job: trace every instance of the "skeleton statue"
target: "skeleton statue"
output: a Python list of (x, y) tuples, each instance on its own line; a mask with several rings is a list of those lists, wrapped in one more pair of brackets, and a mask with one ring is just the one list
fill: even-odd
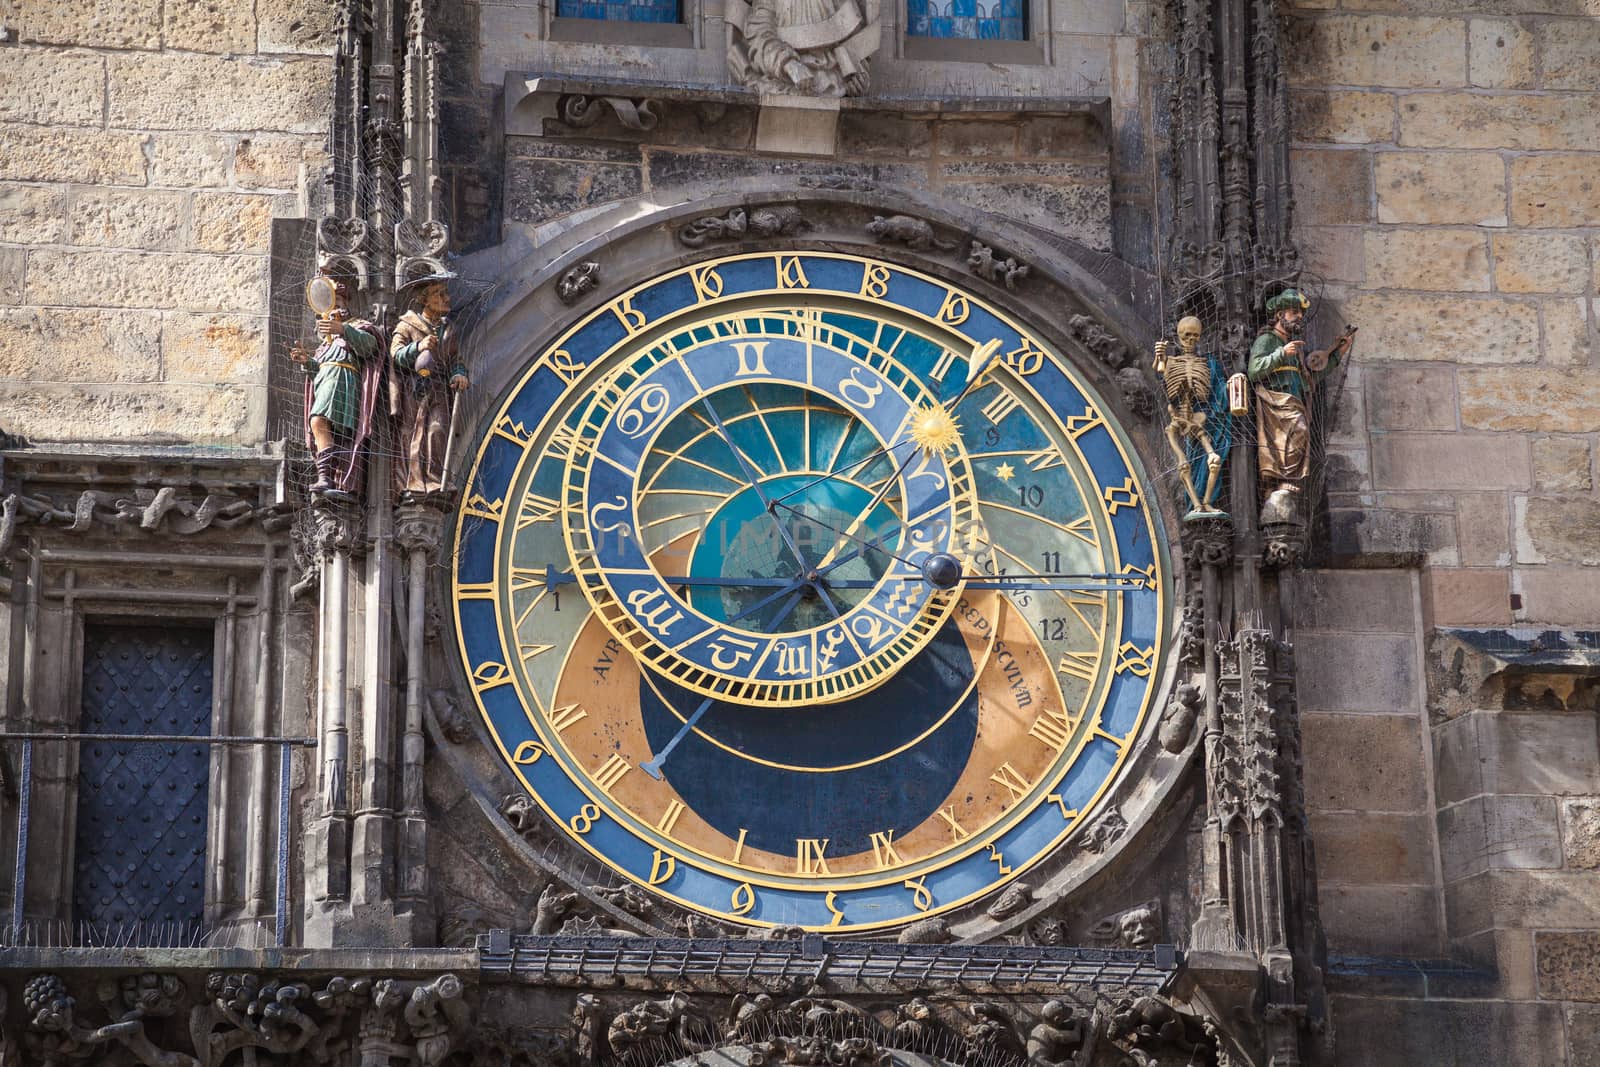
[[(1209, 358), (1198, 349), (1203, 329), (1201, 319), (1187, 315), (1177, 323), (1178, 347), (1166, 340), (1156, 341), (1153, 367), (1163, 378), (1168, 404), (1167, 440), (1178, 462), (1178, 468), (1194, 513), (1207, 514), (1219, 512), (1212, 504), (1223, 459), (1207, 429), (1208, 417), (1214, 409), (1214, 374)], [(1206, 481), (1203, 492), (1197, 490), (1188, 452), (1189, 443), (1198, 444), (1205, 454)]]

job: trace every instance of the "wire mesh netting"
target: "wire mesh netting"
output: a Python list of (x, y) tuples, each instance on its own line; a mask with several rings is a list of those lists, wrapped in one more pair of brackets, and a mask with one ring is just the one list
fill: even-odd
[[(1257, 337), (1273, 328), (1273, 317), (1266, 309), (1267, 301), (1288, 288), (1300, 292), (1309, 303), (1301, 331), (1287, 340), (1302, 340), (1301, 375), (1310, 430), (1303, 498), (1311, 510), (1321, 507), (1329, 469), (1329, 442), (1343, 397), (1354, 342), (1319, 371), (1320, 355), (1336, 345), (1346, 325), (1336, 320), (1337, 306), (1322, 278), (1306, 270), (1278, 278), (1247, 263), (1232, 274), (1222, 272), (1184, 290), (1163, 289), (1159, 298), (1159, 334), (1172, 356), (1161, 362), (1153, 352), (1141, 354), (1160, 382), (1157, 405), (1164, 441), (1156, 471), (1182, 512), (1227, 511), (1229, 458), (1236, 448), (1258, 449), (1260, 397), (1249, 375), (1249, 352)], [(1236, 283), (1253, 290), (1252, 307), (1255, 319), (1241, 334), (1230, 329), (1230, 319), (1216, 297)], [(1198, 322), (1199, 338), (1192, 355), (1185, 354), (1181, 338), (1187, 318)], [(1209, 468), (1214, 462), (1220, 472), (1213, 483)], [(1259, 506), (1264, 490), (1253, 496)]]

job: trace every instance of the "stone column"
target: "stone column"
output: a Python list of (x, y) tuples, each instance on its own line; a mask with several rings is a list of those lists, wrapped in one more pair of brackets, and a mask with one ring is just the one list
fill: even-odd
[(398, 857), (398, 900), (420, 923), (431, 924), (431, 907), (428, 895), (426, 824), (423, 793), (424, 749), (423, 717), (426, 686), (425, 632), (430, 563), (438, 554), (445, 515), (433, 505), (415, 505), (397, 509), (395, 541), (405, 552), (407, 567), (405, 674), (405, 715), (402, 747), (401, 798)]
[(318, 627), (318, 670), (320, 766), (318, 813), (310, 832), (305, 860), (307, 891), (306, 941), (309, 945), (327, 942), (327, 918), (348, 903), (350, 894), (350, 818), (347, 784), (349, 753), (347, 693), (349, 578), (356, 514), (348, 509), (320, 505), (313, 509), (317, 552), (322, 570)]

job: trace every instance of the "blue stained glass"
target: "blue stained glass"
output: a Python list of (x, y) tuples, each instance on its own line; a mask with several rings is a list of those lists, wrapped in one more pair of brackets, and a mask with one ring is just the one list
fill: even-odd
[(681, 22), (681, 17), (679, 0), (623, 0), (619, 2), (599, 3), (582, 0), (558, 0), (557, 16), (564, 18), (584, 18), (605, 20), (671, 24)]
[(1022, 0), (996, 0), (989, 4), (975, 0), (908, 0), (908, 36), (954, 39), (1022, 41), (1027, 39), (1025, 10)]

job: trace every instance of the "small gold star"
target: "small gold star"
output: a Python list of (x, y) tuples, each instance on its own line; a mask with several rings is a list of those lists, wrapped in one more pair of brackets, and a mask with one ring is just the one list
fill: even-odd
[(924, 453), (931, 454), (945, 451), (957, 445), (960, 439), (959, 428), (955, 417), (942, 405), (932, 405), (920, 409), (914, 418), (910, 431), (910, 437)]
[(1003, 462), (996, 468), (995, 473), (998, 478), (1003, 482), (1008, 482), (1014, 477), (1015, 471), (1011, 464)]

